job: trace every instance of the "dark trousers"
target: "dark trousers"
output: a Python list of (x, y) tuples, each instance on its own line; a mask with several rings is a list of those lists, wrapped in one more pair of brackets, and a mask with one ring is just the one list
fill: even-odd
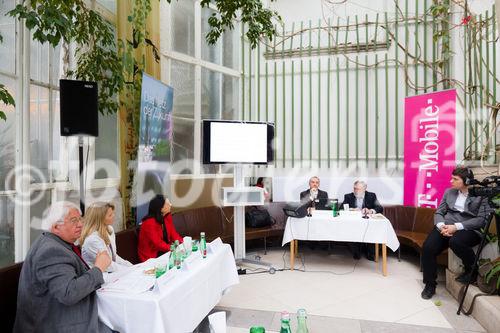
[(475, 258), (475, 254), (472, 248), (480, 243), (481, 239), (480, 235), (474, 231), (470, 230), (459, 230), (454, 233), (452, 237), (442, 236), (437, 228), (434, 228), (429, 234), (423, 245), (421, 261), (422, 259), (423, 279), (424, 284), (436, 285), (437, 273), (437, 256), (444, 250), (449, 247), (462, 261), (466, 271), (471, 271)]

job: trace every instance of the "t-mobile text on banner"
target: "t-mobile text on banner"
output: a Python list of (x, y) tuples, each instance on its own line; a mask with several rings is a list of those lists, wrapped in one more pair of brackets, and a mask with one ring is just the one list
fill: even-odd
[(456, 100), (456, 90), (446, 90), (405, 98), (404, 147), (404, 204), (413, 206), (437, 208), (444, 192), (450, 185), (451, 173), (455, 166)]

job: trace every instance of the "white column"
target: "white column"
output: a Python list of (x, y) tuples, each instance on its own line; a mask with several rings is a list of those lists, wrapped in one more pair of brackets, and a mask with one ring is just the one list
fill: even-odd
[[(234, 252), (236, 260), (245, 258), (246, 255), (245, 250), (245, 206), (238, 206), (238, 205), (234, 207)], [(240, 163), (234, 166), (234, 187), (239, 188), (244, 187), (243, 167)]]

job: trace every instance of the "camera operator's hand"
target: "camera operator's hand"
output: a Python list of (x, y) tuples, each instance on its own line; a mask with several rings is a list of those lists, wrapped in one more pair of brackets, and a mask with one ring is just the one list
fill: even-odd
[(456, 226), (452, 224), (453, 225), (446, 225), (441, 228), (441, 234), (444, 236), (449, 237), (453, 236), (453, 234), (457, 231), (457, 227)]

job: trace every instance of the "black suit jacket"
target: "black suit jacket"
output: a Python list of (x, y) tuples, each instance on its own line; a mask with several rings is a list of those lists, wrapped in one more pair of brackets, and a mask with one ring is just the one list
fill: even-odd
[[(365, 194), (363, 202), (362, 208), (374, 209), (377, 213), (381, 213), (383, 212), (383, 208), (378, 201), (375, 193), (366, 191)], [(347, 194), (344, 196), (344, 200), (341, 206), (342, 209), (344, 204), (349, 204), (350, 209), (351, 208), (355, 208), (356, 206), (356, 198), (353, 192)]]
[[(330, 208), (326, 206), (328, 202), (328, 192), (324, 191), (318, 189), (318, 192), (315, 203), (315, 208), (319, 210), (329, 210)], [(300, 193), (300, 200), (303, 204), (310, 200), (310, 189), (307, 190)]]

